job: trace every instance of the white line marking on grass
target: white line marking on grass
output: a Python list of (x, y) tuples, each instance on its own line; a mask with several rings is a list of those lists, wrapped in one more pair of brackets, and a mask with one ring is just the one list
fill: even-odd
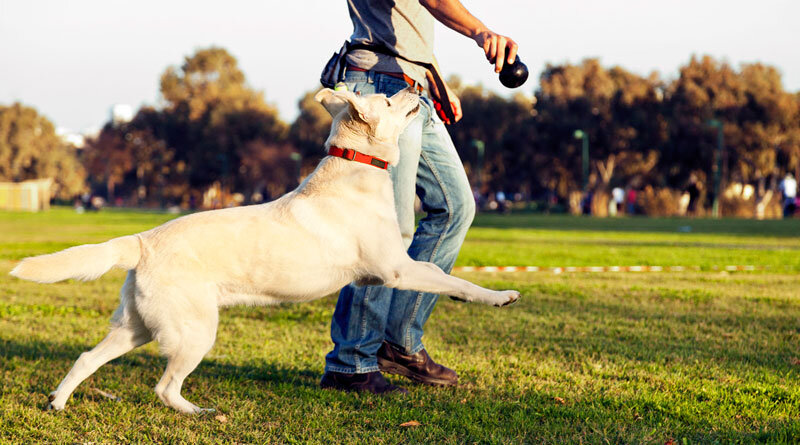
[[(700, 271), (704, 269), (699, 266), (656, 266), (636, 265), (634, 266), (574, 266), (552, 267), (526, 266), (457, 266), (452, 269), (456, 272), (550, 272), (554, 274), (584, 272), (590, 272), (594, 273), (605, 272), (662, 272), (667, 271), (674, 272), (678, 272), (690, 270), (695, 271)], [(766, 266), (744, 265), (733, 265), (719, 266), (715, 265), (707, 268), (713, 271), (747, 271), (764, 270)]]

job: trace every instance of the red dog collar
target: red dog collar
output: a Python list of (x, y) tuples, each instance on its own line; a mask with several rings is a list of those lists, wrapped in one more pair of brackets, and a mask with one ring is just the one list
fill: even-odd
[(334, 146), (330, 146), (328, 152), (329, 155), (342, 158), (353, 161), (362, 163), (386, 170), (388, 166), (388, 162), (376, 157), (364, 154), (355, 150), (342, 148)]

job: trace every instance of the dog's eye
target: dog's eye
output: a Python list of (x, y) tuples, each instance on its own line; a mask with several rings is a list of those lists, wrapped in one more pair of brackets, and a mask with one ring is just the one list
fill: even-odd
[(387, 97), (386, 101), (387, 107), (391, 107), (391, 103), (389, 99)]

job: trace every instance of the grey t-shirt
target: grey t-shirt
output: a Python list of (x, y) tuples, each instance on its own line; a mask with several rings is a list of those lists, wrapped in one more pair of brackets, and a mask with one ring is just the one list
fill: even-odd
[[(434, 17), (416, 0), (348, 0), (348, 7), (354, 30), (350, 38), (350, 42), (372, 45), (382, 45), (390, 51), (411, 60), (432, 64), (433, 53)], [(347, 62), (359, 68), (388, 72), (402, 72), (418, 82), (425, 84), (425, 68), (398, 58), (365, 50), (353, 50), (347, 54)]]

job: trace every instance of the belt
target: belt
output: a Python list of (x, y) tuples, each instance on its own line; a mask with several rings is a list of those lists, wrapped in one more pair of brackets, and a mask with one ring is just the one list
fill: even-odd
[(348, 64), (347, 66), (347, 70), (354, 71), (363, 72), (372, 71), (378, 74), (385, 75), (403, 80), (408, 84), (416, 89), (418, 93), (422, 93), (424, 89), (421, 84), (404, 73), (390, 72), (384, 72), (365, 69), (353, 66)]

